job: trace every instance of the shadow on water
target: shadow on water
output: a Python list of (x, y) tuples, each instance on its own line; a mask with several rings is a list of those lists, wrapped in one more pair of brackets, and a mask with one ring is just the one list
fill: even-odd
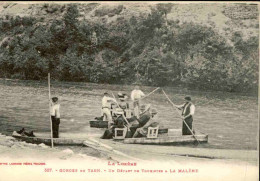
[[(182, 104), (184, 95), (192, 95), (192, 100), (196, 106), (196, 112), (194, 118), (194, 128), (209, 135), (209, 143), (199, 145), (199, 147), (203, 147), (233, 149), (257, 149), (258, 114), (257, 113), (257, 97), (231, 93), (215, 92), (191, 91), (186, 89), (176, 88), (163, 88), (175, 104)], [(10, 135), (14, 130), (18, 130), (24, 127), (28, 130), (32, 130), (36, 132), (50, 132), (49, 110), (47, 81), (30, 81), (6, 80), (0, 79), (0, 132), (4, 134)], [(53, 96), (59, 96), (61, 107), (61, 117), (60, 132), (67, 133), (75, 132), (79, 133), (98, 134), (102, 135), (102, 130), (89, 127), (89, 122), (101, 114), (101, 99), (104, 91), (114, 92), (115, 96), (118, 91), (124, 92), (129, 95), (134, 86), (97, 84), (87, 83), (76, 83), (52, 81), (51, 92)], [(182, 123), (178, 116), (177, 112), (173, 109), (161, 91), (157, 91), (152, 95), (141, 101), (146, 104), (149, 103), (158, 110), (157, 119), (163, 127), (172, 128), (181, 128)], [(140, 88), (147, 94), (156, 88), (144, 86)], [(195, 145), (189, 145), (190, 148)]]

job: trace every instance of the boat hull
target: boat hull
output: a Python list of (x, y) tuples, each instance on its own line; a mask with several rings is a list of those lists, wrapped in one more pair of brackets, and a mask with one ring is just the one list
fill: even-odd
[(116, 141), (120, 141), (126, 144), (141, 144), (160, 145), (183, 145), (193, 143), (207, 143), (208, 141), (208, 135), (204, 134), (205, 133), (196, 132), (195, 136), (191, 135), (182, 135), (180, 129), (169, 129), (169, 133), (165, 134), (158, 135), (158, 138), (148, 138), (144, 137), (138, 138), (127, 138), (120, 140), (113, 139)]
[[(19, 134), (15, 131), (14, 131), (12, 135), (15, 138), (21, 141), (24, 141), (28, 143), (39, 144), (43, 143), (50, 146), (51, 144), (51, 138), (45, 137), (33, 137), (23, 136)], [(57, 146), (82, 146), (85, 139), (78, 139), (60, 138), (53, 138), (53, 144)]]
[(182, 145), (192, 143), (196, 143), (198, 139), (199, 143), (207, 143), (208, 141), (208, 136), (200, 135), (196, 135), (196, 140), (192, 135), (190, 136), (175, 137), (173, 136), (157, 138), (127, 138), (123, 140), (123, 143), (130, 144), (140, 144), (165, 145)]
[[(108, 126), (108, 122), (106, 121), (90, 121), (90, 127), (101, 128), (107, 128)], [(160, 128), (158, 132), (158, 134), (163, 134), (168, 133), (168, 128)]]
[(90, 121), (90, 127), (99, 128), (107, 128), (108, 126), (108, 121), (96, 120), (98, 121)]

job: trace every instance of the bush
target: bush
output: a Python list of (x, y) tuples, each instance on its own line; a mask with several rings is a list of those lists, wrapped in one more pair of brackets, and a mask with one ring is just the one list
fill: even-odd
[[(72, 81), (84, 81), (100, 83), (117, 83), (130, 84), (136, 82), (140, 82), (145, 85), (162, 86), (170, 86), (183, 85), (203, 89), (233, 91), (248, 91), (257, 90), (258, 84), (258, 36), (245, 40), (241, 32), (234, 32), (230, 40), (234, 45), (227, 43), (226, 37), (216, 32), (213, 28), (192, 23), (179, 23), (179, 20), (166, 22), (165, 16), (171, 11), (171, 7), (159, 5), (147, 15), (134, 16), (129, 19), (123, 18), (117, 18), (115, 22), (107, 23), (100, 21), (93, 22), (89, 21), (79, 22), (79, 14), (77, 4), (65, 5), (66, 11), (62, 19), (53, 21), (43, 25), (40, 20), (30, 17), (9, 17), (0, 19), (0, 37), (13, 37), (1, 39), (0, 56), (0, 73), (1, 77), (28, 79), (46, 79), (47, 73), (51, 72), (53, 79)], [(120, 14), (123, 10), (123, 5), (112, 8), (98, 9), (94, 12), (99, 16)], [(97, 42), (93, 44), (92, 38), (95, 31)], [(93, 7), (98, 6), (94, 3)]]
[(110, 17), (112, 17), (121, 13), (124, 8), (124, 6), (122, 5), (118, 5), (120, 6), (109, 8), (111, 7), (102, 8), (95, 10), (95, 16), (99, 16), (100, 17), (108, 15)]

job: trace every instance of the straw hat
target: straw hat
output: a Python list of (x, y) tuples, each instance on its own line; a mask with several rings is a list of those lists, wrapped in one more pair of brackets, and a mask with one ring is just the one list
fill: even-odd
[(119, 92), (118, 93), (118, 97), (123, 97), (123, 93)]
[(119, 99), (121, 100), (125, 100), (129, 97), (124, 93), (119, 92), (118, 95)]
[(129, 97), (125, 96), (120, 98), (118, 99), (120, 100), (125, 100)]
[(141, 105), (140, 108), (140, 110), (145, 110), (146, 106), (147, 105)]

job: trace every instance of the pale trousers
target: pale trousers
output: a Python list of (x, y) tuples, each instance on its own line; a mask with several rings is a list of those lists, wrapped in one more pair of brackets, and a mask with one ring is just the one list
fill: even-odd
[(108, 121), (108, 128), (111, 126), (112, 122), (112, 116), (110, 110), (111, 109), (105, 108), (102, 109), (102, 110), (104, 117), (103, 116), (103, 121)]
[(133, 106), (134, 108), (134, 117), (135, 115), (138, 119), (140, 114), (139, 110), (140, 104), (140, 100), (134, 100)]

